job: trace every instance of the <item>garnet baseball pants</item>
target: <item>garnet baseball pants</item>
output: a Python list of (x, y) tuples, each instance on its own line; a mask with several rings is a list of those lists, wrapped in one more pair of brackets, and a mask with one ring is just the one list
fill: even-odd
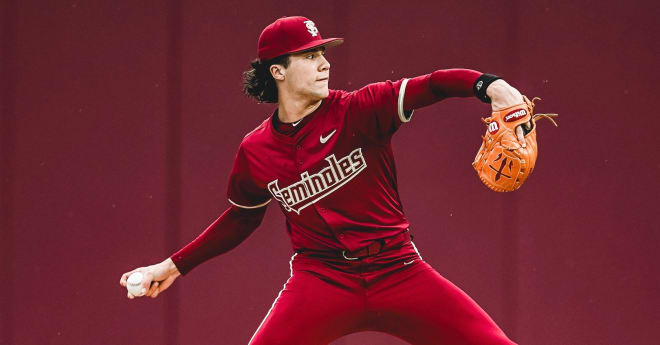
[(291, 275), (265, 318), (251, 339), (249, 345), (308, 345), (327, 344), (347, 334), (367, 330), (385, 332), (415, 345), (504, 344), (513, 344), (487, 314), (468, 296), (422, 260), (411, 241), (401, 247), (358, 260), (346, 260), (339, 257), (308, 253), (294, 254), (291, 260)]

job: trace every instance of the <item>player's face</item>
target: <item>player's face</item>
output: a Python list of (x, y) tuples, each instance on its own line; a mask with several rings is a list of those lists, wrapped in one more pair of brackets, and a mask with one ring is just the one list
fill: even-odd
[(313, 100), (325, 99), (329, 93), (328, 88), (330, 64), (325, 57), (325, 49), (321, 47), (312, 51), (308, 51), (291, 55), (289, 65), (286, 69), (286, 76), (285, 78), (286, 86), (292, 94)]

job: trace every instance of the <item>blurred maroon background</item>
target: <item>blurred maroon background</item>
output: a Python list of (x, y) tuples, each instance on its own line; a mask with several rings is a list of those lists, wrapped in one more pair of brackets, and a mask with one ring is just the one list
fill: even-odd
[[(500, 75), (528, 96), (542, 96), (538, 111), (560, 113), (558, 129), (543, 121), (539, 126), (540, 157), (531, 179), (517, 193), (497, 194), (484, 188), (470, 166), (484, 128), (479, 120), (490, 108), (475, 99), (452, 99), (415, 112), (413, 121), (398, 132), (393, 143), (397, 159), (401, 196), (421, 253), (437, 270), (471, 295), (513, 339), (521, 344), (657, 344), (660, 337), (660, 242), (658, 214), (660, 185), (659, 118), (655, 112), (660, 74), (658, 66), (660, 5), (654, 1), (416, 1), (285, 1), (262, 3), (243, 1), (57, 1), (3, 0), (0, 4), (1, 205), (0, 210), (1, 344), (246, 344), (289, 275), (290, 245), (279, 209), (271, 205), (263, 225), (240, 247), (195, 269), (157, 299), (128, 300), (118, 282), (122, 273), (135, 267), (159, 262), (195, 237), (228, 206), (225, 196), (227, 178), (239, 140), (274, 110), (272, 105), (258, 105), (241, 94), (241, 74), (256, 55), (256, 40), (263, 27), (282, 15), (304, 15), (315, 21), (324, 37), (346, 37), (346, 44), (327, 51), (332, 67), (331, 88), (355, 89), (374, 81), (421, 75), (440, 68), (465, 67)], [(345, 336), (332, 344), (404, 344), (390, 335), (370, 332)]]

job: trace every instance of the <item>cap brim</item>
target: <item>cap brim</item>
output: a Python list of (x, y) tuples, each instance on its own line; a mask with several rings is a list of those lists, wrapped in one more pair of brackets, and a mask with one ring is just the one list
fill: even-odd
[(289, 54), (297, 53), (315, 48), (320, 46), (329, 47), (336, 46), (341, 44), (345, 41), (344, 40), (343, 38), (327, 38), (329, 39), (325, 39), (311, 42), (298, 48), (294, 50), (289, 52)]

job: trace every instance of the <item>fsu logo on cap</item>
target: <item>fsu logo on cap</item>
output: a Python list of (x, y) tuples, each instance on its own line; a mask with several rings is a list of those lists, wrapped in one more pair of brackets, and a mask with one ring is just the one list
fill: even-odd
[(323, 39), (321, 34), (313, 21), (301, 16), (281, 17), (266, 27), (259, 36), (257, 52), (258, 58), (262, 61), (269, 60), (282, 55), (300, 52), (321, 46), (328, 47), (334, 46), (343, 43), (343, 38), (333, 38)]
[(310, 20), (308, 20), (304, 22), (306, 26), (307, 30), (311, 35), (311, 36), (316, 37), (318, 34), (318, 30), (316, 27), (314, 22)]

